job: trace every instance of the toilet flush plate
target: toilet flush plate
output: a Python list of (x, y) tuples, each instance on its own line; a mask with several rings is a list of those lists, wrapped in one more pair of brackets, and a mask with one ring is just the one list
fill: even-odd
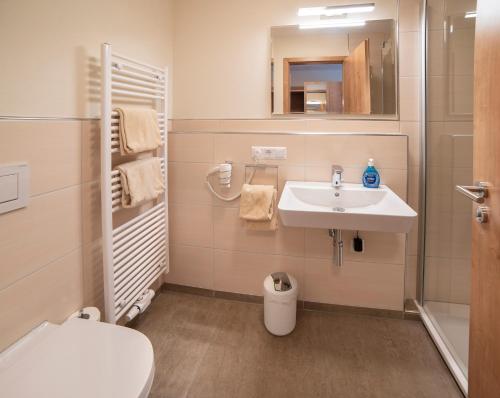
[(0, 165), (0, 214), (12, 211), (27, 206), (29, 195), (29, 166), (25, 163)]

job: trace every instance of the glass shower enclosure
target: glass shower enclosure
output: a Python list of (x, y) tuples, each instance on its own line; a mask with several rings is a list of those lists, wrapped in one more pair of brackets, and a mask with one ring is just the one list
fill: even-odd
[(425, 92), (425, 225), (421, 251), (423, 267), (421, 301), (424, 322), (444, 357), (462, 390), (467, 393), (471, 251), (471, 226), (472, 202), (456, 191), (456, 185), (472, 185), (473, 91), (474, 45), (476, 0), (427, 0), (425, 18), (426, 49)]

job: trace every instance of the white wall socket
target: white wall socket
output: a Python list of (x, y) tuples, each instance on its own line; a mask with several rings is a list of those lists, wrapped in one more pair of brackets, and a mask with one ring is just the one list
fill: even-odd
[(256, 146), (252, 146), (252, 158), (255, 160), (283, 160), (287, 159), (287, 147), (272, 147)]

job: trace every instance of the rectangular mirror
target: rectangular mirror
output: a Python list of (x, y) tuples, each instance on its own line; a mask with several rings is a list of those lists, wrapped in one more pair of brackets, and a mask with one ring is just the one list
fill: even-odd
[(382, 0), (355, 5), (333, 0), (331, 6), (303, 8), (297, 10), (299, 25), (271, 27), (272, 52), (271, 57), (271, 111), (273, 115), (299, 116), (310, 115), (332, 117), (344, 115), (363, 118), (384, 116), (384, 118), (397, 117), (397, 22), (398, 4), (397, 0)]

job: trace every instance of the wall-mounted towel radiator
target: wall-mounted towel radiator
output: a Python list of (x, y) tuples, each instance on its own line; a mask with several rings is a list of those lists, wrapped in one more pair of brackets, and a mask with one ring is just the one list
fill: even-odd
[[(114, 323), (125, 314), (146, 289), (168, 270), (168, 259), (167, 152), (167, 69), (153, 66), (113, 53), (111, 45), (104, 43), (101, 47), (101, 198), (105, 312), (106, 322)], [(120, 159), (119, 126), (118, 114), (112, 110), (118, 105), (131, 103), (151, 107), (157, 111), (162, 141), (162, 146), (157, 151), (156, 155), (162, 158), (162, 166), (165, 188), (164, 194), (146, 210), (120, 224), (117, 218), (121, 209), (121, 186), (119, 173), (113, 170), (114, 165), (124, 162)]]

